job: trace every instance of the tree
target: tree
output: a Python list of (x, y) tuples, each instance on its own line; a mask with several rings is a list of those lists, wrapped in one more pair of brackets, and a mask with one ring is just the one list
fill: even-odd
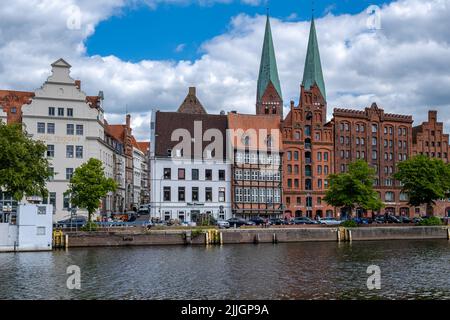
[(45, 155), (47, 148), (43, 142), (33, 140), (27, 136), (20, 124), (5, 124), (0, 121), (0, 189), (11, 194), (16, 201), (22, 200), (24, 196), (39, 196), (46, 197), (48, 193), (46, 187), (46, 183), (52, 174), (49, 168), (49, 163)]
[(409, 204), (412, 206), (419, 206), (426, 203), (427, 209), (427, 215), (433, 215), (433, 209), (432, 205), (439, 199), (449, 198), (450, 188), (450, 165), (445, 163), (439, 159), (431, 159), (423, 155), (419, 155), (398, 164), (397, 171), (393, 177), (402, 183), (402, 192), (408, 193), (409, 199)]
[(69, 196), (71, 200), (70, 200), (73, 206), (86, 209), (88, 212), (88, 221), (91, 222), (91, 215), (100, 207), (101, 199), (106, 196), (108, 192), (114, 192), (117, 188), (117, 184), (113, 179), (105, 177), (102, 162), (92, 157), (89, 161), (83, 164), (75, 170), (70, 182), (69, 188), (65, 193), (65, 195)]
[(329, 204), (336, 207), (342, 207), (347, 213), (352, 211), (355, 207), (360, 207), (366, 210), (380, 210), (383, 205), (378, 194), (373, 188), (373, 184), (375, 177), (375, 172), (364, 160), (359, 160), (349, 165), (349, 169), (348, 173), (334, 174), (329, 175), (329, 188), (326, 193), (324, 200)]

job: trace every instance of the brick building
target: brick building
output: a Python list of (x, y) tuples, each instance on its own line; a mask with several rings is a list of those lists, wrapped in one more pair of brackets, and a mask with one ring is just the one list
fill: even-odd
[[(342, 109), (334, 109), (333, 118), (335, 132), (334, 137), (335, 165), (336, 173), (346, 172), (350, 163), (360, 159), (366, 160), (375, 170), (376, 174), (375, 187), (385, 205), (384, 211), (397, 215), (408, 215), (410, 210), (407, 204), (408, 199), (406, 194), (401, 193), (401, 187), (398, 181), (394, 180), (392, 176), (395, 172), (398, 163), (409, 158), (411, 154), (412, 144), (412, 116), (385, 113), (375, 103), (369, 108), (365, 108), (365, 111)], [(362, 215), (366, 213), (361, 209), (357, 209), (357, 214)]]
[(234, 216), (249, 218), (256, 216), (271, 217), (282, 217), (283, 213), (282, 204), (282, 156), (283, 144), (280, 132), (280, 117), (276, 115), (249, 115), (233, 113), (228, 113), (229, 142), (233, 153), (231, 188), (232, 192), (232, 211)]

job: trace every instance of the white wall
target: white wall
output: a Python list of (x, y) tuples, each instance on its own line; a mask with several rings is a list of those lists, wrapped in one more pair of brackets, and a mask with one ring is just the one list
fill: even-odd
[(0, 224), (0, 251), (12, 251), (16, 249), (18, 251), (37, 251), (52, 250), (52, 237), (53, 227), (52, 223), (53, 209), (52, 205), (43, 205), (21, 204), (18, 208), (16, 225), (12, 225), (4, 223)]
[[(178, 219), (181, 212), (184, 212), (185, 221), (191, 222), (191, 211), (196, 210), (205, 213), (210, 210), (215, 218), (219, 218), (219, 210), (222, 205), (224, 207), (225, 219), (232, 218), (231, 205), (231, 165), (223, 162), (212, 163), (199, 161), (193, 162), (189, 161), (185, 162), (167, 158), (151, 159), (151, 217), (165, 219), (165, 212), (170, 212), (171, 219)], [(164, 187), (171, 187), (171, 202), (163, 202), (163, 191)], [(213, 202), (205, 202), (205, 187), (212, 187)], [(198, 205), (192, 205), (192, 187), (199, 187), (199, 200), (194, 202)], [(178, 200), (178, 187), (185, 187), (185, 202), (179, 202)], [(164, 168), (171, 168), (171, 180), (163, 180)], [(213, 176), (211, 181), (205, 180), (205, 169), (212, 169)], [(185, 168), (185, 180), (178, 180), (178, 168)], [(219, 202), (219, 188), (225, 188), (225, 202)], [(199, 169), (199, 180), (192, 180), (192, 169)], [(219, 170), (225, 170), (225, 181), (220, 181), (218, 177)]]

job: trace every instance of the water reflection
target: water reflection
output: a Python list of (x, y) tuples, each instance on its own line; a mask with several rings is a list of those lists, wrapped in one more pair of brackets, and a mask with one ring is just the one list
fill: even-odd
[[(242, 299), (450, 299), (450, 243), (446, 241), (387, 241), (383, 242), (355, 242), (351, 244), (317, 243), (242, 245), (229, 245), (221, 247), (140, 247), (73, 249), (66, 251), (34, 253), (0, 254), (0, 299)], [(66, 267), (74, 264), (80, 266), (82, 273), (82, 290), (67, 290), (66, 285)], [(367, 277), (366, 268), (373, 264), (380, 266), (382, 290), (369, 291), (366, 286)]]

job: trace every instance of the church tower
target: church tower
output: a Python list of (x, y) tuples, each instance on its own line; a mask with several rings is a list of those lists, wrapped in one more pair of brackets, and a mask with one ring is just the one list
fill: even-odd
[(267, 15), (264, 40), (261, 58), (257, 87), (256, 110), (256, 114), (279, 115), (282, 120), (283, 118), (283, 103), (280, 83), (278, 73), (274, 47), (272, 37), (269, 15)]

